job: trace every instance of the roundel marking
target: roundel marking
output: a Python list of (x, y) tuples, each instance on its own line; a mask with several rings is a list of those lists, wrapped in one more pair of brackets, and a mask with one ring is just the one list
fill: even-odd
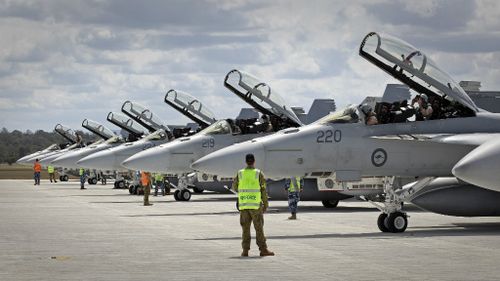
[(371, 156), (371, 160), (373, 165), (377, 167), (381, 167), (382, 166), (386, 163), (387, 159), (387, 153), (384, 149), (380, 148), (378, 148), (374, 150)]

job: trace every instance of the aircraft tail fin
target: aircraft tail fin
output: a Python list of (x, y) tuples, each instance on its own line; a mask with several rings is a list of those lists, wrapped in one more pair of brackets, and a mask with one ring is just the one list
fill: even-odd
[[(299, 117), (304, 124), (309, 124), (323, 117), (336, 110), (336, 105), (334, 99), (315, 99), (312, 104), (307, 114), (302, 117), (300, 115)], [(304, 118), (304, 120), (301, 119)]]

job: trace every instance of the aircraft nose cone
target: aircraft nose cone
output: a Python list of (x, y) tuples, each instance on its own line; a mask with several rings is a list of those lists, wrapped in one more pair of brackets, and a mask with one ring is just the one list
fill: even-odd
[(217, 175), (223, 177), (234, 177), (238, 170), (246, 166), (245, 159), (245, 155), (252, 153), (255, 157), (255, 164), (257, 168), (265, 166), (265, 151), (263, 145), (257, 142), (251, 141), (234, 145), (214, 152), (194, 162), (191, 166), (191, 168), (197, 171), (201, 171), (208, 174)]
[(500, 163), (498, 160), (500, 156), (500, 141), (496, 140), (487, 142), (479, 146), (464, 157), (453, 167), (452, 172), (456, 177), (462, 180), (478, 186), (496, 191), (500, 191), (500, 173), (496, 172), (500, 169)]
[(120, 164), (130, 170), (154, 172), (166, 172), (165, 162), (168, 161), (168, 153), (157, 149), (152, 148), (138, 153), (128, 158)]
[(116, 169), (115, 164), (115, 159), (114, 155), (110, 152), (106, 151), (102, 151), (100, 152), (94, 153), (79, 160), (76, 163), (78, 166), (89, 169), (109, 170), (113, 170)]

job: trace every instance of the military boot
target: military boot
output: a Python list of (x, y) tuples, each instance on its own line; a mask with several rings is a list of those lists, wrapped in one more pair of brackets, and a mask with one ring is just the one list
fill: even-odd
[(275, 255), (274, 252), (270, 251), (266, 248), (260, 251), (260, 256), (273, 256)]
[(247, 249), (243, 249), (242, 253), (241, 254), (242, 257), (248, 257), (249, 255), (249, 250)]
[(293, 214), (289, 217), (287, 218), (290, 220), (296, 220), (296, 213), (291, 213)]

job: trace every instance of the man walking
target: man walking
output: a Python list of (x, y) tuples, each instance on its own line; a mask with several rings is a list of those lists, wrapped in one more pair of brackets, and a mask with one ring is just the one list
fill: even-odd
[(291, 216), (287, 218), (290, 220), (296, 220), (296, 215), (298, 207), (298, 203), (300, 200), (300, 192), (302, 192), (303, 186), (303, 179), (300, 178), (302, 177), (292, 177), (288, 179), (287, 179), (285, 183), (285, 188), (288, 192), (288, 201), (289, 209), (291, 213)]
[(40, 163), (38, 157), (35, 161), (33, 168), (34, 170), (34, 181), (35, 181), (34, 185), (40, 185), (40, 175), (42, 168)]
[(48, 175), (49, 173), (49, 178), (50, 182), (55, 181), (53, 182), (57, 183), (55, 176), (55, 171), (54, 166), (50, 165), (47, 167)]
[(243, 250), (241, 256), (248, 257), (251, 241), (250, 228), (253, 221), (256, 234), (256, 241), (260, 251), (260, 256), (274, 256), (273, 252), (269, 251), (267, 246), (263, 228), (264, 222), (263, 213), (268, 209), (268, 201), (266, 189), (266, 183), (264, 175), (257, 169), (255, 169), (255, 158), (253, 154), (246, 154), (246, 161), (247, 167), (238, 171), (237, 175), (233, 182), (233, 188), (238, 194), (238, 202), (240, 213), (240, 224), (242, 228), (242, 246)]
[(86, 174), (84, 169), (82, 168), (80, 168), (79, 171), (80, 180), (81, 188), (82, 190), (87, 188), (84, 187), (86, 179)]
[(149, 203), (149, 197), (151, 189), (151, 174), (148, 172), (142, 171), (141, 174), (141, 183), (144, 189), (144, 206), (150, 206), (154, 204)]

